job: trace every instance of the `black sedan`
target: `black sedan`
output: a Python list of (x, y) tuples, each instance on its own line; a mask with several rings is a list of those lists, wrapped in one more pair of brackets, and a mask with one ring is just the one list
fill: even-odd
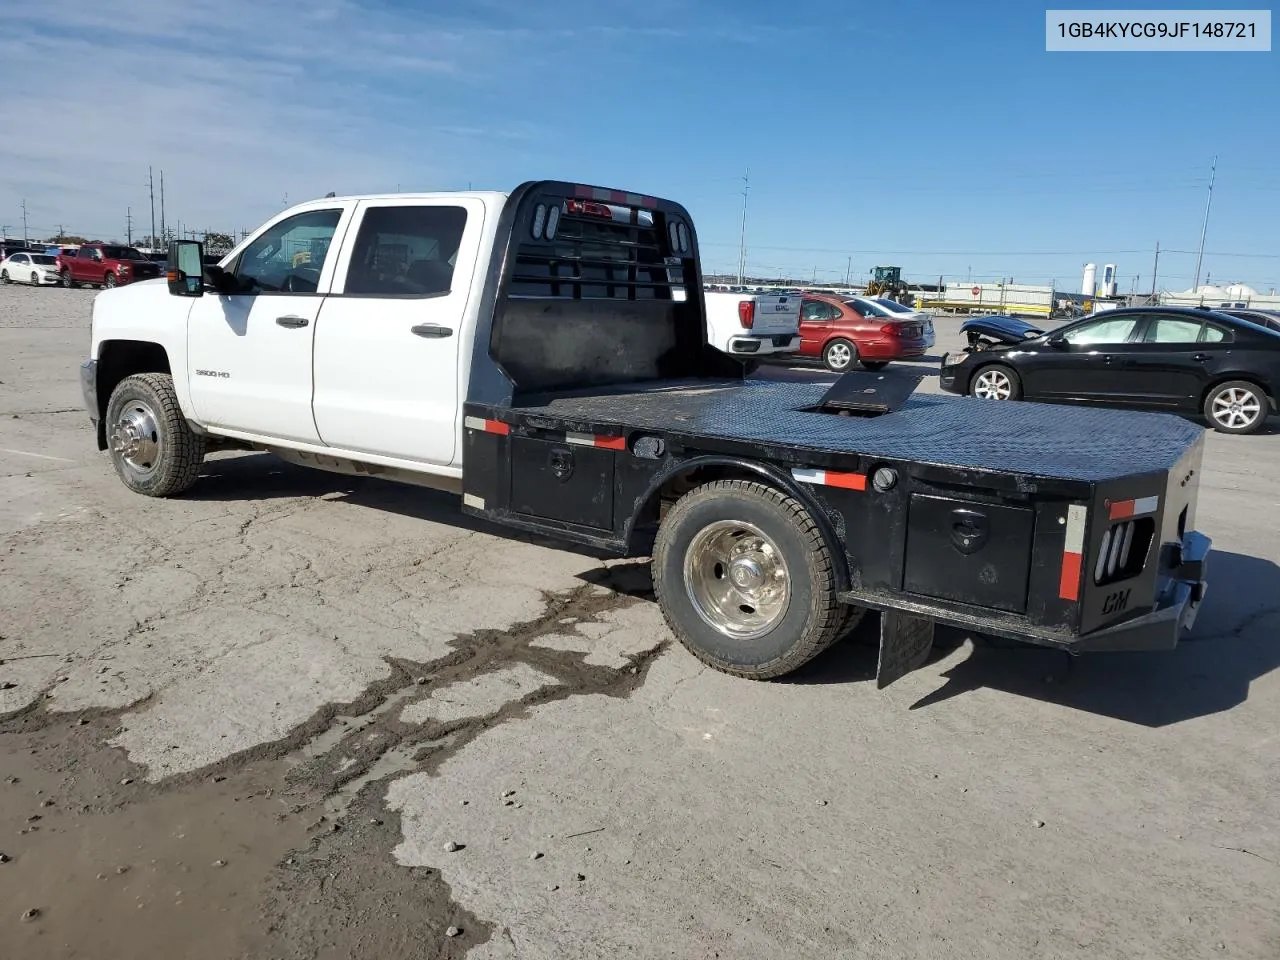
[(1204, 415), (1218, 432), (1244, 434), (1256, 432), (1276, 409), (1276, 391), (1280, 384), (1280, 332), (1212, 310), (1165, 307), (1111, 309), (1045, 332), (1009, 318), (979, 318), (962, 325), (972, 346), (944, 358), (940, 377), (943, 390), (980, 398), (1138, 407)]

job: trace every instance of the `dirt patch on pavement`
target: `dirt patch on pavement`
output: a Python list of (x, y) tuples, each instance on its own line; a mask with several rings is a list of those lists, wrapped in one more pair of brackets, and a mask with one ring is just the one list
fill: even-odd
[[(401, 837), (397, 816), (384, 810), (385, 781), (406, 771), (428, 772), (493, 726), (522, 717), (534, 704), (585, 694), (628, 695), (643, 681), (647, 667), (666, 644), (661, 637), (619, 669), (588, 664), (583, 653), (530, 646), (535, 640), (597, 622), (634, 602), (635, 586), (619, 582), (616, 590), (589, 585), (548, 597), (542, 616), (504, 631), (488, 630), (457, 638), (448, 656), (425, 665), (394, 659), (390, 678), (371, 686), (355, 703), (325, 707), (283, 741), (264, 744), (206, 769), (153, 783), (109, 741), (121, 733), (120, 711), (54, 715), (38, 704), (0, 722), (6, 765), (0, 787), (0, 939), (6, 954), (32, 960), (92, 957), (101, 960), (164, 956), (203, 960), (234, 958), (387, 958), (401, 955), (457, 957), (492, 934), (490, 925), (458, 908), (436, 869), (397, 866), (390, 853)], [(474, 715), (451, 708), (448, 720), (405, 721), (406, 706), (421, 714), (436, 694), (519, 664), (543, 680)], [(621, 567), (615, 577), (635, 577), (633, 568)]]

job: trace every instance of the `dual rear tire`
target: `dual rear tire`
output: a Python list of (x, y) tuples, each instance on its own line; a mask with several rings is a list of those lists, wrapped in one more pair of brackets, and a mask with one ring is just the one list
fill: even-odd
[(720, 672), (763, 681), (789, 674), (825, 650), (856, 624), (863, 611), (839, 603), (836, 564), (824, 535), (807, 508), (795, 498), (767, 484), (745, 480), (725, 480), (708, 483), (685, 495), (670, 509), (659, 530), (652, 561), (655, 595), (671, 631), (696, 658)]

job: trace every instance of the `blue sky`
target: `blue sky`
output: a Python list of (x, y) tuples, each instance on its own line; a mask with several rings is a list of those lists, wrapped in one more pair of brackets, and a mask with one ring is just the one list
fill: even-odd
[[(123, 236), (126, 207), (132, 207), (137, 235), (148, 229), (147, 165), (165, 169), (168, 221), (223, 230), (250, 229), (283, 204), (336, 192), (510, 187), (527, 178), (556, 177), (654, 193), (682, 201), (696, 216), (707, 270), (736, 268), (743, 169), (751, 168), (748, 261), (751, 272), (863, 277), (874, 263), (899, 263), (912, 279), (1008, 277), (1076, 289), (1083, 262), (1118, 263), (1121, 290), (1150, 286), (1154, 243), (1171, 252), (1196, 250), (1211, 158), (1220, 157), (1204, 269), (1213, 279), (1280, 288), (1280, 54), (1051, 54), (1044, 51), (1044, 7), (1026, 3), (907, 2), (870, 4), (744, 0), (565, 0), (540, 4), (492, 0), (462, 4), (400, 0), (219, 1), (65, 0), (36, 16), (6, 17), (0, 45), (7, 96), (0, 99), (0, 224), (20, 224), (22, 198), (36, 231), (59, 225), (93, 236)], [(1192, 283), (1194, 252), (1161, 254), (1161, 287), (1180, 289)]]

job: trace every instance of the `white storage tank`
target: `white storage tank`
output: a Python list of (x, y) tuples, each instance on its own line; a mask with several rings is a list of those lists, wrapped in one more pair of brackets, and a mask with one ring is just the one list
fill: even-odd
[(1096, 291), (1096, 264), (1092, 263), (1087, 263), (1084, 267), (1081, 292), (1083, 296), (1092, 297)]
[(1117, 267), (1115, 264), (1106, 264), (1103, 269), (1103, 273), (1101, 295), (1107, 297), (1115, 297), (1117, 292), (1117, 279), (1116, 275)]

